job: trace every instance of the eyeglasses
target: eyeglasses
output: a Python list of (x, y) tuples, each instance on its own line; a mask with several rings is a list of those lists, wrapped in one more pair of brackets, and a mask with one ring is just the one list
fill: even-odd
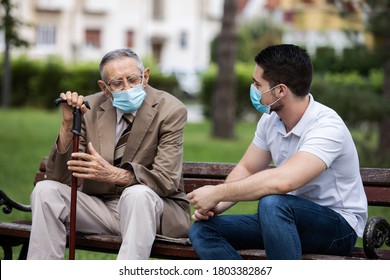
[(142, 76), (140, 75), (138, 76), (132, 75), (129, 76), (125, 78), (127, 79), (114, 79), (107, 83), (105, 84), (113, 91), (119, 91), (123, 90), (126, 86), (126, 84), (130, 86), (131, 89), (139, 84), (140, 84), (140, 78), (142, 78)]

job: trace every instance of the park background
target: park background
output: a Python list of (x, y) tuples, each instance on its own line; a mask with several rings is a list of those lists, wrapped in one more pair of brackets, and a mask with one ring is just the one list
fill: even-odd
[[(254, 66), (253, 57), (262, 48), (274, 43), (291, 43), (286, 40), (284, 24), (267, 21), (264, 17), (254, 18), (247, 22), (234, 21), (242, 3), (251, 1), (221, 0), (220, 30), (208, 43), (208, 67), (196, 72), (196, 79), (189, 89), (181, 79), (188, 78), (188, 72), (184, 77), (174, 72), (165, 71), (159, 58), (147, 53), (142, 55), (145, 66), (151, 68), (151, 85), (174, 94), (189, 107), (190, 117), (184, 133), (184, 161), (238, 162), (253, 138), (257, 121), (261, 115), (251, 106), (249, 92)], [(356, 143), (362, 167), (390, 167), (390, 143), (388, 132), (390, 113), (389, 83), (390, 67), (388, 51), (390, 21), (388, 17), (390, 1), (385, 1), (378, 13), (371, 1), (341, 1), (294, 1), (302, 10), (311, 11), (316, 7), (326, 15), (330, 11), (320, 6), (324, 3), (335, 4), (331, 14), (356, 22), (356, 14), (360, 14), (370, 7), (358, 30), (352, 28), (355, 24), (339, 26), (350, 40), (341, 50), (331, 42), (316, 47), (311, 53), (315, 70), (315, 74), (311, 91), (315, 99), (336, 110), (346, 122)], [(67, 61), (64, 56), (51, 54), (44, 57), (35, 57), (29, 52), (35, 45), (23, 40), (17, 31), (8, 36), (10, 50), (5, 47), (1, 57), (3, 64), (1, 71), (2, 105), (0, 111), (0, 188), (15, 200), (24, 204), (29, 204), (29, 196), (33, 188), (33, 180), (42, 158), (47, 155), (56, 137), (62, 117), (53, 102), (59, 93), (69, 89), (88, 95), (99, 90), (96, 82), (99, 78), (98, 59)], [(256, 211), (256, 202), (237, 203), (228, 213), (251, 213)], [(114, 255), (77, 251), (76, 259), (115, 259)], [(31, 219), (31, 214), (14, 211), (9, 215), (0, 212), (0, 220)], [(382, 216), (390, 220), (389, 210), (381, 207), (370, 207), (369, 216)], [(1, 0), (2, 33), (9, 27), (5, 19), (7, 3), (19, 1)], [(14, 31), (23, 23), (20, 18), (14, 16)], [(305, 19), (305, 15), (298, 11), (294, 17), (296, 21)], [(358, 40), (357, 32), (368, 34), (363, 41)], [(356, 3), (364, 3), (363, 8), (355, 7)], [(59, 1), (36, 1), (41, 4)], [(193, 108), (197, 109), (194, 117)], [(362, 246), (360, 239), (357, 246)], [(0, 259), (4, 259), (1, 251)]]

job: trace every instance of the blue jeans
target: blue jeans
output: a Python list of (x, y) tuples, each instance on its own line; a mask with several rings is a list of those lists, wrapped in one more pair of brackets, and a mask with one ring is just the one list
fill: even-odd
[(341, 215), (330, 209), (305, 199), (291, 195), (270, 195), (259, 199), (258, 214), (230, 215), (222, 215), (213, 217), (206, 221), (195, 222), (191, 228), (189, 234), (192, 245), (201, 259), (242, 259), (236, 250), (241, 249), (265, 249), (268, 259), (301, 259), (303, 253), (316, 253), (338, 255), (348, 255), (355, 246), (357, 236), (355, 232)]

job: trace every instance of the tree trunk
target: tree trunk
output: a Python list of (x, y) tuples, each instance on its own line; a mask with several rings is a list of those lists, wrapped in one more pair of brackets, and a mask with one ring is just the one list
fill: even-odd
[[(380, 122), (379, 127), (379, 139), (380, 153), (384, 158), (383, 157), (384, 162), (389, 162), (388, 160), (390, 156), (390, 116), (387, 116)], [(386, 99), (390, 101), (390, 60), (388, 60), (384, 65), (383, 70), (384, 68), (384, 78), (383, 91), (383, 95)]]
[(235, 138), (234, 128), (236, 111), (236, 102), (235, 97), (236, 83), (234, 67), (236, 58), (236, 40), (235, 19), (237, 11), (237, 0), (224, 0), (224, 12), (222, 22), (222, 29), (218, 39), (217, 52), (217, 57), (218, 71), (216, 83), (216, 90), (214, 93), (212, 103), (212, 136), (220, 138)]
[[(3, 61), (3, 77), (2, 84), (3, 82), (2, 91), (2, 107), (4, 108), (8, 108), (10, 104), (11, 81), (12, 73), (11, 74), (10, 60), (10, 39), (7, 35), (7, 30), (5, 30), (5, 47)], [(5, 18), (10, 17), (10, 6), (6, 4), (5, 9)]]

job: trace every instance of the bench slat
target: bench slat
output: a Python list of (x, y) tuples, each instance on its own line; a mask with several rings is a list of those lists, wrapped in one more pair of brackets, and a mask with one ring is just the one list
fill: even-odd
[(379, 185), (390, 186), (390, 168), (360, 168), (360, 171), (361, 175), (364, 185)]
[(183, 162), (183, 177), (198, 177), (207, 178), (224, 179), (231, 171), (235, 166), (235, 164), (231, 163), (204, 162)]
[(368, 199), (369, 205), (376, 206), (390, 206), (390, 187), (376, 186), (365, 186), (365, 192)]
[[(76, 239), (76, 249), (106, 253), (118, 253), (121, 243), (121, 237), (114, 235), (105, 235), (101, 234), (97, 235), (86, 235), (78, 233)], [(151, 254), (151, 258), (186, 259), (199, 259), (191, 246), (189, 245), (176, 244), (159, 240), (154, 243)], [(21, 244), (28, 242), (29, 236), (30, 236), (31, 224), (25, 223), (26, 222), (20, 223), (17, 221), (13, 223), (0, 222), (0, 236), (2, 241), (4, 237), (11, 236)], [(311, 254), (304, 254), (302, 259), (311, 260), (334, 260), (357, 259), (365, 259), (364, 251), (360, 248), (355, 248), (352, 256), (340, 256)], [(265, 250), (249, 249), (247, 250), (237, 250), (244, 259), (266, 259)]]

